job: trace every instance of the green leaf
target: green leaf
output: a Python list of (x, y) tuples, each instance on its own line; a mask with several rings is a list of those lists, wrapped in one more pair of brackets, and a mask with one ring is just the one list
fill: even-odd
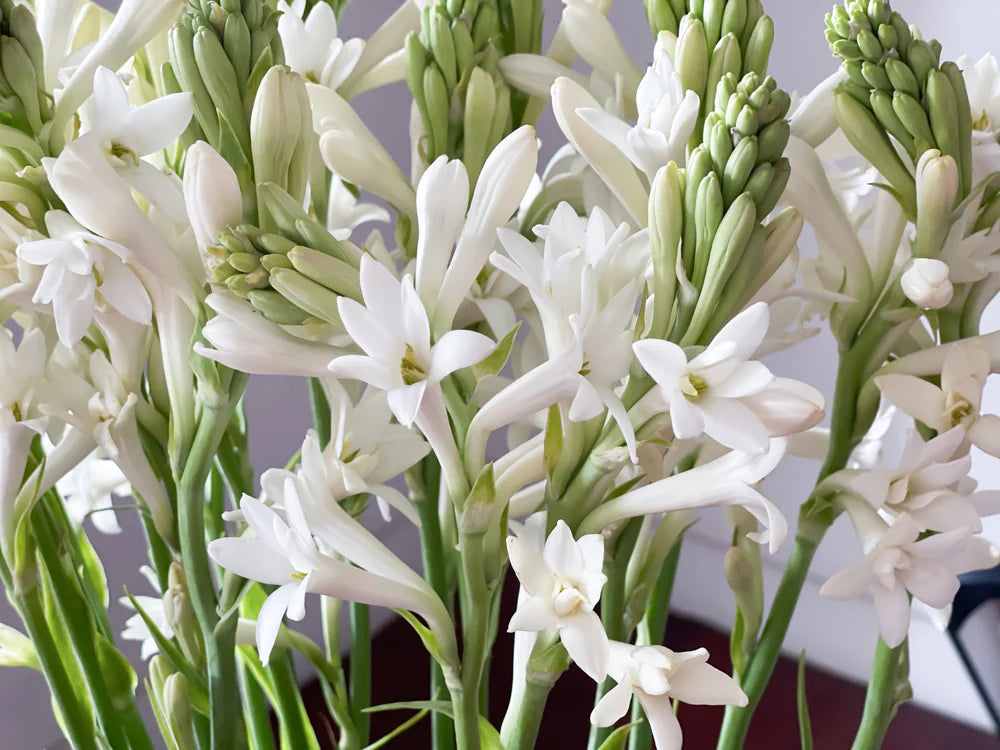
[[(363, 709), (366, 713), (370, 713), (397, 710), (434, 711), (454, 719), (454, 711), (451, 702), (440, 700), (430, 701), (409, 701), (384, 704)], [(481, 750), (505, 750), (502, 743), (498, 732), (485, 717), (479, 716), (480, 746)]]
[(617, 728), (601, 745), (597, 750), (623, 750), (626, 746), (629, 734), (632, 728), (643, 722), (641, 721), (635, 721)]
[(492, 354), (476, 364), (472, 365), (471, 369), (477, 380), (490, 376), (497, 375), (504, 367), (508, 360), (516, 337), (521, 325), (520, 320), (501, 340)]
[(97, 640), (97, 655), (104, 681), (112, 695), (112, 701), (116, 703), (121, 698), (126, 698), (133, 695), (138, 681), (137, 675), (124, 655), (110, 641), (100, 636)]
[(806, 653), (804, 649), (800, 655), (798, 666), (797, 687), (797, 708), (802, 750), (812, 750), (813, 743), (811, 723), (807, 701), (805, 681), (806, 677)]
[(106, 610), (109, 605), (109, 593), (105, 569), (84, 531), (81, 528), (78, 532), (79, 544), (83, 565), (82, 575), (90, 584), (95, 594)]

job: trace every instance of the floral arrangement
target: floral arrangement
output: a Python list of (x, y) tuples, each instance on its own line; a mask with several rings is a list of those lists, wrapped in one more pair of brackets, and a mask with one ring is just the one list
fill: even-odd
[[(551, 688), (565, 671), (579, 668), (596, 683), (589, 748), (681, 748), (682, 703), (726, 705), (718, 748), (739, 748), (777, 658), (812, 558), (830, 525), (846, 513), (859, 536), (859, 558), (822, 588), (832, 598), (873, 597), (881, 633), (855, 748), (877, 748), (908, 687), (907, 635), (912, 599), (946, 611), (965, 572), (998, 564), (1000, 553), (979, 535), (982, 517), (1000, 511), (1000, 496), (969, 479), (971, 447), (1000, 457), (1000, 417), (979, 413), (984, 382), (1000, 365), (1000, 334), (980, 334), (981, 313), (1000, 290), (1000, 80), (995, 59), (949, 61), (885, 0), (848, 0), (826, 16), (826, 39), (840, 65), (813, 93), (796, 99), (767, 73), (775, 27), (759, 0), (646, 0), (656, 42), (647, 71), (637, 69), (606, 16), (610, 0), (565, 0), (554, 39), (542, 50), (542, 0), (404, 0), (368, 40), (337, 38), (342, 0), (126, 0), (114, 15), (85, 0), (0, 0), (0, 486), (0, 579), (23, 622), (0, 626), (0, 665), (42, 671), (61, 727), (75, 748), (144, 750), (162, 742), (170, 749), (319, 748), (319, 730), (308, 723), (291, 656), (301, 654), (321, 683), (338, 749), (381, 748), (427, 715), (434, 749), (533, 748)], [(702, 650), (677, 653), (662, 643), (681, 542), (700, 509), (724, 507), (733, 542), (721, 561), (735, 600), (730, 676)], [(386, 738), (370, 737), (371, 692), (369, 606), (392, 608), (415, 629), (433, 665), (428, 692), (394, 708), (414, 713)], [(248, 463), (244, 387), (252, 373), (308, 377), (316, 422), (287, 466), (258, 471)], [(126, 596), (134, 615), (125, 634), (111, 632), (109, 587), (90, 535), (121, 532), (116, 517), (132, 511), (142, 520), (153, 596)], [(404, 78), (412, 95), (409, 165), (397, 165), (351, 106), (354, 97)], [(838, 343), (839, 367), (832, 405), (810, 385), (774, 374), (760, 357), (806, 340), (827, 325)], [(791, 526), (758, 484), (790, 454), (821, 459), (818, 481)], [(484, 717), (493, 645), (500, 627), (515, 633), (514, 677), (502, 725)], [(423, 572), (410, 568), (366, 527), (368, 505), (421, 539)], [(138, 669), (121, 654), (120, 638), (141, 640), (156, 727), (145, 727), (137, 709)], [(567, 142), (541, 167), (533, 124), (549, 105)], [(793, 547), (780, 586), (766, 609), (760, 560), (786, 543)], [(879, 448), (895, 410), (913, 421), (902, 458), (886, 465)], [(323, 610), (324, 644), (294, 628), (309, 606)], [(520, 586), (516, 612), (500, 614), (500, 593), (510, 573)], [(800, 256), (796, 244), (805, 223), (815, 232), (819, 256)], [(805, 694), (799, 696), (802, 745), (811, 746)]]

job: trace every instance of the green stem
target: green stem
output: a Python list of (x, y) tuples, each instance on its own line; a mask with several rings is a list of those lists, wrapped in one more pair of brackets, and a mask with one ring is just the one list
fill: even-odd
[(368, 744), (370, 731), (370, 715), (363, 710), (371, 706), (371, 643), (370, 614), (368, 605), (350, 602), (349, 606), (350, 622), (352, 634), (349, 669), (349, 690), (352, 721), (362, 744)]
[(898, 647), (890, 648), (880, 636), (876, 649), (861, 722), (851, 750), (877, 750), (881, 747), (890, 724), (900, 704), (910, 697), (907, 675), (908, 671), (908, 642), (904, 640)]
[[(638, 628), (638, 643), (654, 645), (663, 643), (669, 612), (671, 599), (679, 561), (682, 540), (678, 539), (667, 556), (659, 574), (646, 612)], [(631, 721), (639, 722), (631, 731), (629, 737), (629, 750), (649, 750), (652, 743), (652, 734), (648, 722), (644, 721), (645, 714), (638, 701), (633, 701)]]
[(516, 718), (509, 735), (503, 737), (504, 746), (509, 750), (530, 750), (535, 747), (539, 730), (542, 722), (548, 697), (554, 685), (554, 680), (542, 682), (535, 682), (528, 680), (517, 709)]
[(245, 659), (241, 659), (241, 669), (240, 673), (245, 719), (250, 750), (275, 750), (276, 747), (267, 704), (264, 692), (254, 673), (248, 666)]
[[(64, 730), (73, 747), (77, 750), (97, 750), (98, 746), (95, 734), (95, 725), (89, 708), (76, 691), (59, 648), (51, 635), (40, 587), (36, 587), (18, 597), (16, 602), (37, 655), (48, 686), (58, 708)], [(5, 581), (10, 592), (10, 585)]]
[[(447, 605), (449, 601), (445, 554), (436, 502), (440, 495), (440, 465), (432, 454), (425, 458), (418, 468), (419, 474), (411, 484), (411, 497), (418, 511), (421, 521), (420, 534), (424, 576), (430, 586)], [(454, 721), (442, 712), (431, 712), (432, 747), (436, 750), (451, 750), (454, 745)], [(447, 691), (443, 672), (439, 664), (431, 657), (430, 662), (430, 695), (432, 700), (440, 700)]]
[(284, 750), (318, 750), (319, 745), (314, 731), (309, 723), (308, 718), (292, 665), (291, 654), (287, 653), (282, 656), (273, 657), (267, 669), (272, 681), (275, 712), (278, 718)]
[(451, 691), (452, 702), (455, 719), (456, 750), (479, 750), (479, 727), (478, 690), (469, 691), (458, 687), (453, 687)]
[(485, 660), (489, 629), (489, 615), (491, 608), (491, 596), (486, 580), (483, 556), (483, 534), (461, 533), (461, 616), (462, 628), (461, 707), (464, 714), (460, 715), (457, 704), (455, 712), (457, 746), (458, 750), (479, 750), (478, 718), (480, 713), (479, 698)]
[[(138, 712), (131, 694), (119, 690), (114, 694), (105, 679), (105, 672), (99, 658), (98, 633), (79, 581), (68, 576), (65, 563), (59, 550), (59, 542), (63, 537), (48, 511), (45, 501), (36, 505), (31, 518), (35, 531), (34, 535), (47, 577), (53, 590), (53, 598), (60, 610), (69, 635), (73, 651), (78, 661), (105, 737), (112, 747), (132, 748), (152, 750), (152, 745), (139, 721), (137, 734), (134, 719)], [(125, 725), (131, 729), (131, 734), (126, 734)], [(119, 701), (123, 703), (120, 707), (115, 704)]]
[[(233, 413), (236, 397), (226, 406), (213, 408), (205, 405), (178, 484), (178, 527), (182, 559), (187, 577), (191, 601), (204, 636), (212, 716), (212, 750), (235, 750), (244, 744), (240, 714), (240, 705), (235, 654), (236, 612), (231, 612), (225, 621), (220, 621), (217, 597), (213, 583), (212, 566), (207, 553), (204, 522), (205, 486), (213, 461)], [(246, 380), (245, 374), (233, 373), (232, 393), (240, 393)]]
[(320, 678), (325, 700), (331, 714), (341, 731), (338, 743), (338, 750), (357, 750), (363, 744), (360, 740), (351, 713), (351, 708), (338, 655), (336, 661), (328, 659), (318, 645), (305, 635), (292, 631), (287, 631), (291, 647), (307, 658), (316, 670)]

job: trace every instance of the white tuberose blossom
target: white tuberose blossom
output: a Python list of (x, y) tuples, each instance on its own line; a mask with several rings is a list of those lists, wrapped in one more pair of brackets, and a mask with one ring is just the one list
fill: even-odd
[[(725, 446), (745, 452), (761, 453), (767, 450), (770, 437), (783, 436), (813, 427), (822, 417), (824, 404), (823, 396), (805, 384), (775, 378), (765, 365), (749, 359), (761, 344), (768, 328), (769, 314), (766, 303), (757, 303), (733, 318), (702, 352), (689, 361), (683, 349), (669, 341), (646, 339), (634, 343), (635, 353), (646, 372), (658, 383), (661, 395), (669, 405), (674, 434), (678, 439), (697, 438), (703, 433)], [(800, 419), (787, 422), (787, 413), (790, 408)], [(774, 399), (768, 398), (767, 390), (775, 385)]]
[(668, 51), (668, 35), (661, 33), (654, 48), (654, 60), (639, 84), (636, 97), (639, 117), (635, 126), (631, 126), (611, 114), (596, 108), (579, 109), (578, 113), (592, 128), (614, 145), (651, 180), (659, 169), (672, 161), (679, 164), (683, 164), (686, 145), (696, 124), (700, 107), (699, 96), (690, 90), (685, 90)]
[(640, 702), (647, 718), (657, 750), (679, 750), (682, 746), (682, 731), (671, 701), (679, 701), (694, 705), (727, 705), (746, 706), (749, 700), (732, 677), (706, 663), (709, 653), (703, 648), (687, 652), (675, 652), (663, 646), (639, 646), (611, 641), (608, 650), (608, 675), (619, 683), (602, 697), (591, 713), (591, 722), (598, 727), (610, 726), (627, 713), (633, 696)]
[(606, 662), (607, 637), (599, 616), (593, 611), (607, 578), (602, 572), (604, 560), (604, 539), (598, 534), (585, 535), (576, 541), (566, 523), (560, 520), (540, 550), (517, 537), (508, 537), (507, 544), (511, 564), (528, 598), (521, 599), (508, 627), (509, 632), (525, 631), (534, 632), (554, 628), (559, 630), (562, 642), (570, 656), (588, 675), (600, 682), (607, 673)]
[(479, 362), (493, 351), (496, 343), (481, 334), (464, 330), (448, 331), (432, 346), (427, 313), (414, 288), (412, 278), (408, 274), (400, 283), (386, 267), (366, 254), (361, 261), (360, 278), (364, 305), (342, 296), (338, 301), (338, 307), (345, 329), (366, 355), (346, 355), (333, 360), (328, 367), (335, 375), (357, 379), (388, 392), (388, 403), (399, 422), (405, 426), (411, 426), (416, 419), (428, 387), (435, 385), (452, 372)]
[(1000, 561), (1000, 552), (982, 537), (971, 536), (965, 527), (922, 538), (922, 526), (907, 514), (901, 515), (889, 526), (875, 515), (875, 511), (862, 502), (848, 503), (848, 510), (862, 539), (866, 556), (829, 578), (819, 592), (834, 599), (854, 599), (869, 589), (874, 597), (882, 639), (891, 647), (898, 646), (906, 638), (910, 617), (909, 593), (933, 608), (939, 609), (950, 605), (960, 585), (957, 576), (965, 572), (993, 567)]
[(338, 24), (333, 8), (325, 2), (319, 2), (306, 14), (306, 0), (294, 0), (290, 4), (283, 0), (279, 0), (278, 9), (282, 14), (278, 22), (278, 30), (282, 40), (286, 62), (293, 71), (300, 74), (308, 81), (336, 89), (351, 75), (365, 49), (365, 43), (362, 39), (356, 38), (345, 41), (338, 38)]
[(114, 309), (130, 320), (143, 325), (151, 323), (152, 307), (149, 295), (139, 278), (128, 264), (134, 261), (132, 253), (124, 246), (90, 233), (65, 212), (54, 210), (46, 213), (46, 222), (50, 237), (22, 244), (18, 249), (18, 257), (22, 263), (43, 268), (32, 298), (35, 303), (51, 304), (60, 341), (68, 348), (79, 342), (90, 326), (98, 309)]

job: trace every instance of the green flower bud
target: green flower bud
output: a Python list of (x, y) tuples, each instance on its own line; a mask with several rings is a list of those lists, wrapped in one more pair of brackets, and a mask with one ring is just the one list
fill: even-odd
[(258, 90), (251, 116), (251, 133), (252, 155), (255, 179), (258, 183), (269, 182), (280, 187), (299, 202), (304, 201), (309, 174), (309, 161), (313, 152), (312, 114), (304, 79), (284, 66), (273, 66), (264, 77)]
[(653, 292), (653, 318), (650, 337), (666, 337), (674, 300), (676, 281), (676, 269), (678, 250), (684, 226), (682, 175), (676, 164), (671, 162), (657, 172), (651, 187), (649, 206), (649, 228), (654, 275)]
[(339, 327), (341, 323), (337, 305), (338, 295), (295, 270), (278, 268), (270, 277), (271, 287), (296, 306), (315, 317)]
[(932, 147), (935, 142), (933, 133), (926, 113), (918, 100), (906, 93), (897, 90), (893, 95), (893, 108), (897, 116), (907, 130), (914, 139), (917, 151), (921, 152), (926, 149)]
[(195, 750), (198, 746), (194, 737), (191, 709), (191, 703), (187, 679), (182, 673), (176, 673), (167, 678), (164, 683), (161, 700), (161, 704), (177, 750)]
[(708, 73), (709, 63), (708, 47), (703, 24), (698, 19), (689, 19), (689, 21), (681, 25), (681, 33), (677, 41), (677, 46), (675, 54), (676, 66), (681, 77), (681, 81), (684, 88), (699, 93), (705, 90)]
[(250, 291), (247, 296), (249, 303), (266, 318), (272, 322), (281, 325), (302, 325), (313, 316), (291, 303), (279, 293), (271, 289)]
[(766, 73), (774, 39), (774, 27), (772, 19), (765, 15), (760, 18), (755, 25), (746, 47), (744, 58), (743, 72), (748, 74), (752, 72), (762, 76)]
[(179, 563), (173, 562), (168, 573), (168, 587), (163, 596), (164, 614), (171, 629), (178, 641), (185, 656), (197, 670), (204, 662), (204, 646), (201, 633), (188, 592), (187, 583), (183, 568)]
[(722, 186), (722, 192), (724, 203), (731, 204), (739, 194), (743, 192), (746, 182), (757, 163), (758, 146), (756, 136), (750, 136), (740, 140), (726, 164), (723, 175)]
[(291, 250), (287, 255), (287, 259), (295, 270), (339, 295), (362, 301), (359, 272), (357, 268), (343, 261), (311, 248), (299, 246)]

